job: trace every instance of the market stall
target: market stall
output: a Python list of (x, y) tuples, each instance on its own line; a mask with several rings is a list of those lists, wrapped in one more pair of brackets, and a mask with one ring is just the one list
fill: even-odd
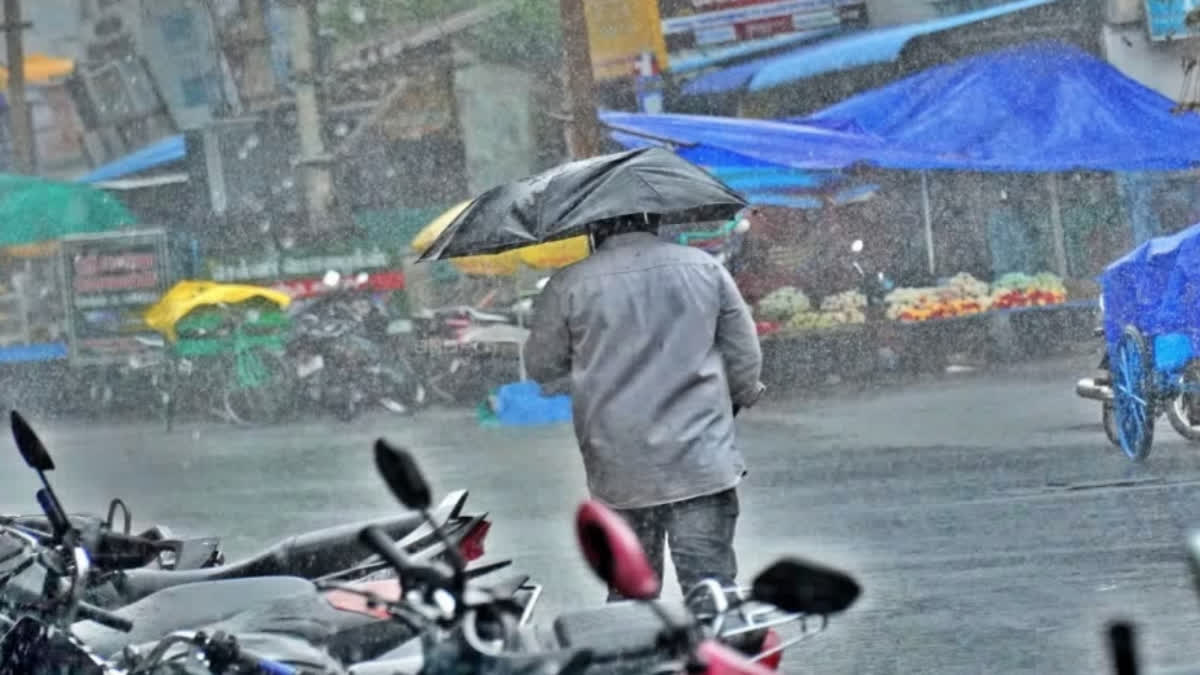
[[(1040, 353), (1084, 336), (1094, 317), (1093, 295), (1066, 296), (1063, 278), (1092, 274), (1081, 261), (1107, 259), (1106, 250), (1131, 233), (1115, 233), (1125, 222), (1093, 194), (1104, 189), (1081, 179), (1082, 173), (1186, 170), (1200, 165), (1200, 117), (1171, 114), (1172, 103), (1080, 49), (1055, 41), (1020, 44), (930, 69), (802, 118), (774, 121), (679, 115), (601, 114), (615, 141), (630, 148), (655, 143), (703, 165), (772, 165), (807, 171), (856, 173), (856, 166), (916, 178), (912, 193), (883, 193), (891, 221), (911, 222), (911, 237), (922, 242), (924, 274), (943, 283), (920, 282), (891, 296), (891, 316), (856, 329), (834, 321), (818, 308), (770, 328), (768, 340), (793, 341), (786, 353), (816, 351), (813, 334), (832, 329), (858, 335), (874, 332), (877, 350), (939, 356), (920, 359), (930, 369), (959, 354), (987, 356)], [(938, 209), (939, 191), (982, 206), (975, 208)], [(799, 264), (830, 264), (829, 256), (809, 245)], [(967, 284), (964, 269), (994, 279)], [(820, 289), (816, 295), (831, 295), (846, 289)]]
[(62, 237), (84, 233), (106, 232), (132, 223), (133, 219), (121, 203), (102, 192), (83, 186), (14, 175), (0, 175), (0, 332), (0, 361), (5, 363), (62, 359), (67, 356), (67, 313), (63, 302), (69, 295), (64, 287), (60, 251)]

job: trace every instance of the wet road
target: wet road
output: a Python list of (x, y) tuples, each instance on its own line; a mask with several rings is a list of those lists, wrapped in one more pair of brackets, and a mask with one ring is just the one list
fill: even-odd
[[(745, 574), (782, 554), (796, 553), (847, 568), (860, 577), (866, 589), (862, 602), (820, 636), (789, 651), (788, 672), (873, 673), (1104, 672), (1101, 635), (1105, 621), (1118, 614), (1144, 623), (1143, 646), (1155, 665), (1200, 663), (1200, 610), (1183, 557), (1182, 534), (1200, 521), (1200, 451), (1179, 440), (1164, 422), (1147, 465), (1136, 468), (1106, 443), (1094, 405), (1074, 398), (1075, 366), (1059, 363), (992, 378), (975, 377), (821, 401), (775, 401), (744, 416), (740, 434), (752, 471), (743, 489), (738, 546)], [(110, 496), (123, 496), (134, 510), (135, 525), (161, 520), (184, 532), (220, 534), (233, 555), (305, 529), (384, 514), (396, 508), (372, 469), (369, 445), (380, 435), (413, 448), (439, 491), (469, 486), (472, 506), (493, 512), (488, 555), (511, 557), (548, 587), (542, 618), (562, 608), (599, 603), (605, 592), (587, 573), (572, 544), (569, 516), (584, 492), (582, 472), (568, 429), (512, 430), (481, 429), (469, 413), (435, 411), (413, 421), (382, 416), (349, 427), (331, 421), (255, 432), (198, 424), (167, 436), (153, 426), (57, 424), (44, 434), (61, 467), (53, 477), (69, 509), (102, 509)], [(0, 510), (32, 511), (34, 478), (19, 466), (14, 452), (0, 472)]]

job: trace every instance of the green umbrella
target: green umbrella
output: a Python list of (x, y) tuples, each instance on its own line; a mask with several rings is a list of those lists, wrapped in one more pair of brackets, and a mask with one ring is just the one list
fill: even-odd
[(60, 182), (18, 175), (0, 174), (0, 247), (25, 245), (49, 241), (73, 234), (102, 232), (116, 229), (136, 223), (134, 217), (120, 201), (103, 191), (81, 184)]

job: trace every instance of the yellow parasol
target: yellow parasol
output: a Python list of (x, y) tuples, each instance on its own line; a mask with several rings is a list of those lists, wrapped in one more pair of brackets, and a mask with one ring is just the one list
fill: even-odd
[[(33, 84), (40, 84), (70, 75), (74, 70), (74, 61), (70, 59), (53, 57), (40, 53), (29, 53), (24, 60), (24, 70), (26, 82)], [(0, 66), (0, 88), (7, 88), (9, 75), (8, 69)]]
[[(482, 276), (511, 276), (516, 274), (521, 264), (538, 269), (552, 269), (562, 267), (586, 258), (590, 251), (587, 236), (579, 236), (568, 239), (540, 244), (491, 255), (471, 256), (451, 259), (452, 263), (466, 274)], [(454, 206), (433, 220), (418, 233), (411, 243), (412, 249), (418, 253), (423, 253), (463, 210), (473, 203), (469, 200)]]

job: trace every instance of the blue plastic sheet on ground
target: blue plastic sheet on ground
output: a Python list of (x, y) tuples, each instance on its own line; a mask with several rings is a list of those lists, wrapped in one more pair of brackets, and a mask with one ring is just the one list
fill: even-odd
[(1151, 239), (1109, 265), (1101, 276), (1104, 305), (1104, 326), (1110, 354), (1126, 326), (1132, 325), (1146, 335), (1148, 343), (1153, 343), (1153, 337), (1175, 333), (1188, 334), (1194, 351), (1200, 352), (1200, 223), (1173, 235)]
[(496, 422), (503, 426), (529, 426), (558, 424), (570, 422), (572, 418), (570, 397), (565, 395), (543, 396), (540, 385), (533, 381), (523, 381), (500, 386), (493, 399), (493, 411)]

